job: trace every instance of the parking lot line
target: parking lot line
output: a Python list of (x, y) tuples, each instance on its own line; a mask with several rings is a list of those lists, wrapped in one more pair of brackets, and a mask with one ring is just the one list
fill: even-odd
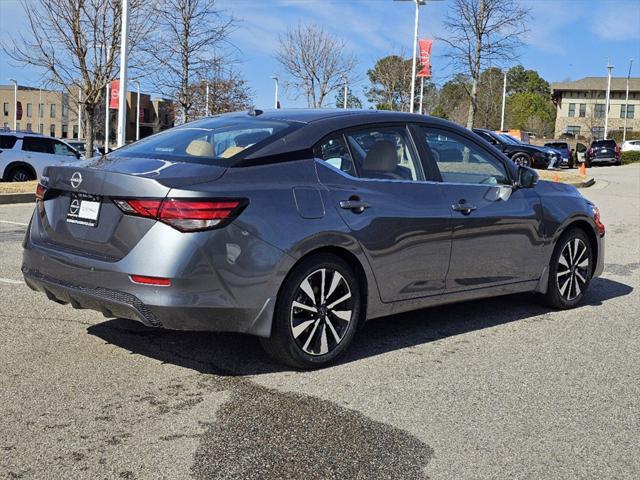
[(0, 278), (0, 283), (15, 284), (24, 284), (24, 282), (23, 281), (10, 279), (4, 278)]
[(0, 220), (0, 223), (12, 224), (13, 225), (25, 226), (25, 227), (29, 225), (26, 223), (3, 220)]

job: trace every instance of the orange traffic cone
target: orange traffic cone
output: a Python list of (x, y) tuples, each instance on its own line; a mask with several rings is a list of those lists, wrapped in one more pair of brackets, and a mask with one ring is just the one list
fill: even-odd
[(586, 164), (583, 162), (580, 167), (579, 171), (581, 176), (586, 177)]

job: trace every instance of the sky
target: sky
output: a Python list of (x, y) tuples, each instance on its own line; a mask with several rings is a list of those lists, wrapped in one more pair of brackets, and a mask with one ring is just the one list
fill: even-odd
[[(356, 55), (358, 62), (356, 74), (360, 81), (352, 85), (353, 92), (364, 100), (364, 90), (368, 84), (366, 73), (380, 57), (402, 52), (411, 57), (415, 5), (408, 1), (378, 0), (218, 0), (217, 4), (224, 14), (233, 16), (238, 22), (236, 30), (231, 34), (229, 51), (238, 62), (238, 68), (248, 81), (257, 108), (272, 108), (275, 87), (271, 76), (287, 77), (274, 57), (279, 37), (291, 26), (300, 23), (316, 23), (346, 42), (348, 51)], [(614, 66), (613, 76), (626, 77), (630, 58), (634, 58), (632, 76), (640, 77), (640, 0), (521, 0), (521, 4), (531, 9), (528, 32), (525, 36), (518, 63), (535, 70), (549, 82), (581, 79), (586, 76), (606, 76), (607, 60)], [(442, 21), (451, 5), (451, 0), (429, 2), (420, 9), (420, 38), (434, 38), (446, 36)], [(26, 32), (28, 25), (18, 0), (0, 0), (0, 41), (4, 43), (15, 37), (17, 32)], [(16, 78), (21, 85), (39, 86), (42, 72), (12, 64), (4, 52), (0, 50), (0, 84), (9, 83), (7, 78)], [(432, 79), (438, 86), (447, 81), (453, 73), (442, 56), (444, 45), (435, 40), (432, 53)], [(280, 100), (283, 107), (305, 107), (307, 100), (280, 84)], [(151, 88), (141, 78), (143, 91)]]

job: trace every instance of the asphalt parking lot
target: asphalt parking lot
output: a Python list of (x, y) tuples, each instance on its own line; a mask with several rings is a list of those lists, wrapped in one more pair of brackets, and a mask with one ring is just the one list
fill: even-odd
[(606, 264), (603, 276), (593, 281), (584, 305), (572, 311), (552, 312), (526, 294), (418, 311), (368, 323), (340, 365), (314, 372), (290, 371), (270, 361), (254, 338), (231, 334), (205, 334), (153, 330), (127, 320), (107, 320), (96, 312), (78, 311), (48, 301), (22, 284), (20, 271), (21, 241), (33, 207), (29, 205), (0, 205), (0, 478), (194, 478), (265, 479), (286, 478), (387, 479), (588, 478), (640, 479), (640, 166), (590, 168), (598, 183), (582, 193), (599, 205), (607, 229)]

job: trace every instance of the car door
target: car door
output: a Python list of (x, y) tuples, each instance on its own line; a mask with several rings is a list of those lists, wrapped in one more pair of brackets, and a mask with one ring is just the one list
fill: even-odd
[(451, 246), (451, 215), (437, 182), (426, 181), (406, 125), (359, 128), (332, 135), (320, 142), (316, 149), (316, 157), (324, 161), (318, 163), (319, 181), (328, 188), (331, 201), (361, 246), (375, 275), (382, 301), (388, 302), (441, 294), (444, 290)]
[(541, 221), (542, 211), (540, 199), (534, 189), (518, 189), (513, 187), (512, 174), (504, 161), (484, 147), (470, 135), (440, 127), (420, 126), (414, 130), (430, 161), (436, 165), (441, 177), (441, 187), (452, 214), (452, 226), (453, 230), (451, 260), (446, 282), (446, 293), (538, 279), (541, 274), (543, 237)]

